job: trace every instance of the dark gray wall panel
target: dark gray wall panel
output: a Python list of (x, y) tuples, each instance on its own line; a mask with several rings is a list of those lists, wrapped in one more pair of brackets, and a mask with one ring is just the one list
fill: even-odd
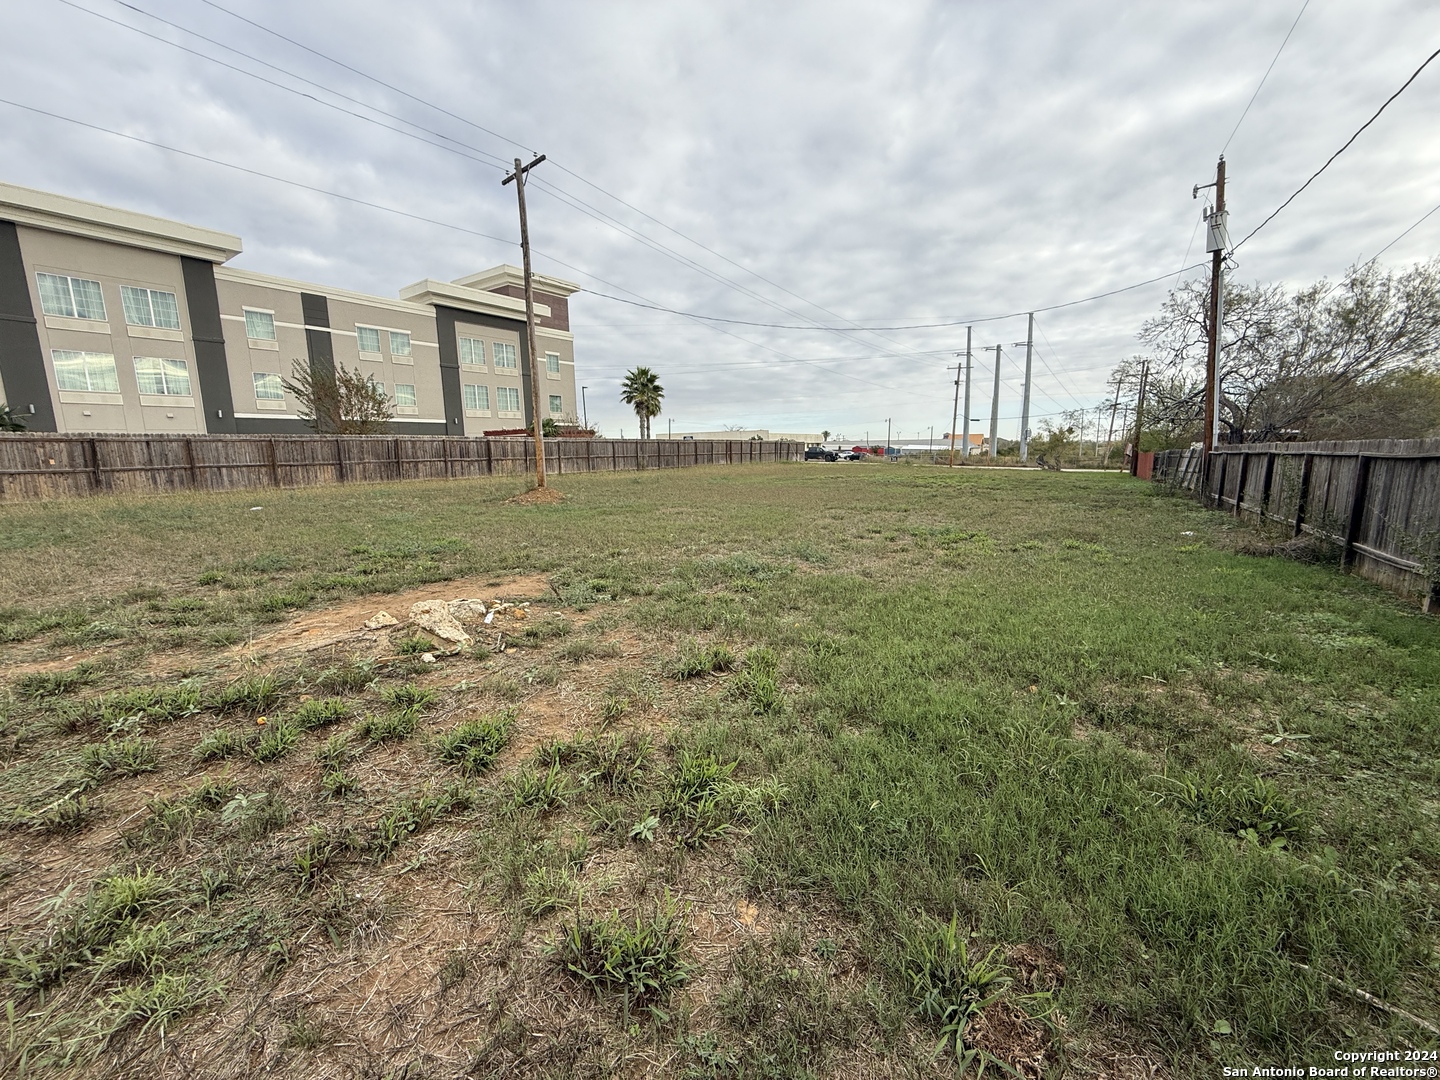
[(335, 366), (332, 336), (327, 329), (323, 330), (318, 327), (330, 327), (327, 297), (317, 294), (301, 293), (303, 319), (305, 323), (308, 359), (312, 374), (335, 375)]
[(56, 417), (45, 369), (44, 360), (16, 227), (13, 222), (0, 221), (0, 379), (3, 383), (8, 402), (14, 414), (25, 422), (29, 431), (57, 431)]
[(204, 407), (206, 430), (211, 433), (233, 433), (237, 431), (225, 345), (213, 264), (208, 261), (182, 256), (181, 261), (186, 292), (191, 334), (196, 357), (197, 375)]

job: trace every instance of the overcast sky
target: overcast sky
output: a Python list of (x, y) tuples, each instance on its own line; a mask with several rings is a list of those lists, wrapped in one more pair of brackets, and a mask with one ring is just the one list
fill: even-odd
[[(892, 417), (899, 441), (949, 430), (954, 352), (965, 347), (965, 327), (876, 332), (821, 328), (969, 319), (1057, 304), (1179, 270), (1206, 257), (1191, 185), (1212, 180), (1215, 162), (1304, 0), (999, 3), (526, 3), (231, 0), (30, 0), (0, 13), (0, 96), (21, 104), (472, 231), (423, 223), (0, 104), (0, 179), (231, 231), (245, 241), (236, 266), (390, 296), (420, 277), (450, 279), (519, 256), (514, 197), (494, 161), (545, 152), (528, 195), (535, 268), (593, 290), (710, 316), (812, 327), (801, 331), (703, 323), (580, 293), (571, 299), (579, 382), (588, 386), (589, 417), (611, 436), (636, 430), (617, 393), (625, 369), (643, 363), (659, 372), (676, 431), (736, 425), (879, 438)], [(1312, 0), (1227, 150), (1232, 236), (1242, 237), (1338, 148), (1440, 43), (1440, 6), (1420, 0)], [(1238, 276), (1306, 283), (1373, 255), (1440, 201), (1439, 60), (1322, 177), (1238, 254)], [(1033, 425), (1064, 408), (1099, 403), (1110, 366), (1136, 350), (1135, 331), (1162, 301), (1168, 282), (1039, 316)], [(1024, 316), (975, 325), (975, 346), (1004, 345), (1001, 436), (1017, 432)], [(1439, 212), (1382, 257), (1397, 268), (1440, 252)], [(988, 417), (994, 351), (977, 355), (973, 417)], [(276, 66), (279, 72), (148, 17), (147, 12)], [(316, 102), (315, 98), (419, 134), (448, 151)], [(272, 86), (202, 57), (214, 57), (310, 96)], [(356, 70), (271, 36), (267, 27)]]

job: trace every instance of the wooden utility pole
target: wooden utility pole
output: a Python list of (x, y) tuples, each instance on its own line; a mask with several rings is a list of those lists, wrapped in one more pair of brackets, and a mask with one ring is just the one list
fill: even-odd
[(515, 180), (518, 201), (524, 280), (524, 294), (526, 317), (528, 359), (531, 381), (531, 393), (536, 465), (536, 489), (544, 489), (546, 485), (545, 457), (543, 435), (543, 421), (541, 409), (541, 388), (537, 355), (531, 261), (524, 190), (526, 173), (545, 160), (543, 153), (523, 167), (520, 158), (514, 159), (514, 172), (506, 176), (501, 186)]
[(1143, 408), (1148, 379), (1149, 358), (1143, 361), (1139, 382), (1135, 412), (1135, 432), (1132, 449), (1131, 464), (1131, 476), (1138, 475), (1138, 459), (1140, 451), (1140, 442), (1143, 431)]
[[(1205, 395), (1204, 428), (1202, 439), (1203, 454), (1207, 459), (1214, 447), (1217, 422), (1219, 386), (1218, 366), (1220, 335), (1223, 319), (1223, 262), (1225, 250), (1228, 246), (1227, 212), (1225, 206), (1225, 160), (1221, 154), (1216, 170), (1214, 209), (1207, 215), (1207, 248), (1212, 255), (1211, 290), (1208, 317), (1208, 340)], [(1197, 197), (1201, 186), (1197, 185), (1191, 197)]]

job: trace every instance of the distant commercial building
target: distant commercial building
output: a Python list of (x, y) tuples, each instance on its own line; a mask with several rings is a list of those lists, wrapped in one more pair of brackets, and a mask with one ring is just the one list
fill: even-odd
[[(224, 265), (243, 249), (237, 236), (31, 189), (0, 183), (0, 396), (31, 431), (297, 433), (311, 430), (283, 385), (297, 360), (313, 369), (357, 368), (381, 385), (394, 404), (393, 431), (409, 434), (479, 434), (487, 429), (533, 424), (521, 270), (505, 264), (449, 282), (426, 279), (404, 287), (395, 300), (295, 281)], [(537, 274), (534, 281), (542, 412), (558, 421), (573, 421), (579, 413), (567, 300), (580, 286)]]
[(773, 432), (766, 429), (745, 429), (693, 432), (672, 432), (663, 429), (653, 436), (657, 439), (692, 440), (752, 440), (798, 442), (807, 444), (823, 442), (821, 433), (799, 433)]

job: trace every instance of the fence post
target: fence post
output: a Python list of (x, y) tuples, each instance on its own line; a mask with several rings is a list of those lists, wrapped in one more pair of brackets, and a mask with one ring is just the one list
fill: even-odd
[(1355, 543), (1363, 523), (1365, 504), (1372, 458), (1360, 454), (1357, 459), (1356, 475), (1342, 554), (1342, 567), (1347, 569), (1353, 566), (1355, 559)]
[(190, 437), (185, 437), (184, 444), (188, 469), (191, 480), (192, 488), (198, 490), (199, 486), (198, 475), (194, 452), (193, 441)]
[(278, 468), (278, 457), (275, 439), (272, 436), (268, 441), (269, 461), (271, 477), (272, 477), (272, 486), (278, 488), (280, 484)]
[(1242, 507), (1248, 470), (1249, 453), (1241, 451), (1234, 511), (1234, 515), (1238, 520), (1242, 515)]
[(397, 435), (392, 441), (395, 464), (396, 480), (404, 480), (403, 471), (401, 441)]
[(1225, 498), (1225, 482), (1228, 469), (1228, 454), (1217, 454), (1212, 450), (1212, 456), (1218, 456), (1220, 460), (1215, 496), (1215, 509), (1222, 509)]
[(486, 451), (486, 475), (493, 475), (493, 467), (492, 446), (489, 438), (485, 438), (484, 443)]
[(103, 491), (103, 479), (98, 440), (92, 437), (88, 440), (91, 453), (92, 481), (96, 492)]
[(1294, 527), (1294, 536), (1300, 536), (1308, 506), (1313, 464), (1313, 455), (1305, 454), (1303, 461)]
[(1259, 512), (1262, 523), (1269, 515), (1269, 505), (1273, 482), (1273, 475), (1276, 456), (1274, 452), (1268, 452), (1262, 483), (1262, 492)]
[(337, 476), (338, 482), (345, 483), (345, 465), (344, 461), (342, 440), (337, 437), (334, 442), (337, 458)]

